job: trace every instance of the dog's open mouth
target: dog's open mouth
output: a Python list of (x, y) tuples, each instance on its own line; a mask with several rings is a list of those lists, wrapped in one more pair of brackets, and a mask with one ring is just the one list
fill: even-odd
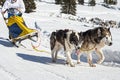
[(80, 49), (76, 49), (75, 53), (78, 55), (80, 54)]

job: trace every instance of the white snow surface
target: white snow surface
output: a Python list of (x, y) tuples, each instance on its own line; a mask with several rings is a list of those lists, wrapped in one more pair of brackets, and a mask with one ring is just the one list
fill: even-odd
[[(103, 50), (105, 57), (105, 61), (101, 64), (99, 65), (95, 62), (99, 59), (93, 51), (93, 61), (96, 65), (96, 67), (89, 67), (85, 54), (81, 56), (81, 64), (77, 64), (76, 61), (76, 55), (74, 54), (73, 53), (72, 57), (76, 65), (75, 67), (71, 67), (67, 65), (65, 65), (65, 59), (64, 54), (58, 54), (59, 58), (56, 63), (52, 63), (50, 53), (33, 51), (24, 49), (22, 48), (17, 48), (12, 45), (9, 41), (5, 40), (8, 36), (8, 29), (3, 19), (1, 13), (0, 16), (0, 22), (1, 26), (0, 31), (0, 80), (119, 80), (120, 78), (120, 41), (120, 28), (110, 28), (113, 39), (113, 45), (111, 46), (104, 46)], [(106, 20), (114, 20), (118, 22), (120, 21), (120, 10), (118, 10), (119, 6), (120, 5), (113, 6), (117, 9), (110, 9), (104, 7), (100, 5), (102, 0), (97, 0), (99, 4), (98, 4), (94, 7), (83, 6), (79, 5), (77, 7), (77, 16), (68, 15), (62, 14), (60, 14), (60, 5), (57, 5), (53, 4), (55, 0), (44, 0), (41, 2), (36, 2), (37, 6), (37, 9), (33, 12), (28, 14), (28, 13), (23, 14), (23, 17), (27, 25), (31, 28), (35, 28), (35, 21), (37, 24), (41, 29), (41, 36), (40, 34), (41, 39), (41, 43), (39, 49), (44, 50), (50, 52), (50, 48), (49, 39), (51, 32), (60, 29), (72, 29), (80, 32), (81, 31), (86, 31), (86, 30), (94, 28), (93, 24), (85, 22), (80, 22), (75, 19), (78, 17), (85, 17), (88, 19), (97, 17)], [(29, 43), (30, 45), (29, 40), (26, 40), (26, 43)], [(71, 20), (70, 16), (71, 17), (73, 18)], [(85, 24), (86, 25), (88, 26), (86, 28)], [(119, 0), (118, 5), (120, 1)], [(97, 27), (97, 25), (94, 26)]]

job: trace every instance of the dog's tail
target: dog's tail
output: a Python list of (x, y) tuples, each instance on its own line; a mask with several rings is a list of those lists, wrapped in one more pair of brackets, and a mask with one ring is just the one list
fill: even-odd
[(50, 43), (51, 49), (52, 51), (55, 45), (56, 39), (56, 32), (52, 32), (51, 36), (50, 37)]

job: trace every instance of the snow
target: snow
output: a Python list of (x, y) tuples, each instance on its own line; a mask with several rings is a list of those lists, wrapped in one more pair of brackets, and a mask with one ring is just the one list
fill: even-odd
[[(88, 63), (86, 61), (86, 56), (85, 54), (81, 56), (81, 64), (76, 64), (76, 56), (74, 53), (72, 56), (76, 65), (75, 67), (71, 67), (65, 64), (65, 58), (63, 53), (59, 54), (59, 58), (56, 63), (52, 63), (50, 53), (33, 51), (28, 50), (21, 48), (17, 48), (12, 45), (9, 41), (5, 40), (8, 36), (8, 30), (4, 21), (1, 14), (0, 15), (0, 22), (1, 26), (0, 33), (0, 80), (119, 80), (120, 76), (119, 77), (120, 71), (120, 42), (119, 44), (120, 39), (119, 35), (120, 33), (120, 29), (118, 28), (111, 28), (111, 31), (113, 39), (113, 45), (111, 46), (104, 46), (103, 50), (105, 57), (105, 61), (101, 64), (100, 65), (96, 64), (98, 66), (96, 67), (89, 67)], [(85, 17), (88, 19), (98, 17), (105, 20), (114, 20), (118, 22), (120, 21), (120, 10), (108, 9), (100, 5), (96, 5), (96, 6), (92, 8), (92, 7), (78, 5), (77, 7), (78, 11), (77, 12), (77, 16), (66, 15), (64, 14), (60, 14), (60, 5), (50, 4), (46, 2), (54, 2), (54, 0), (45, 0), (42, 2), (35, 2), (37, 3), (37, 7), (36, 12), (31, 13), (27, 14), (27, 13), (23, 14), (23, 17), (27, 25), (31, 28), (35, 28), (35, 21), (37, 24), (41, 29), (41, 40), (40, 49), (50, 52), (49, 37), (52, 31), (54, 31), (60, 29), (72, 29), (80, 32), (81, 31), (85, 31), (95, 27), (92, 27), (93, 24), (85, 22), (81, 22), (77, 21), (78, 16), (79, 17)], [(93, 54), (93, 62), (96, 62), (97, 58), (96, 54), (94, 52)], [(120, 5), (113, 6), (117, 8), (120, 7), (118, 6)], [(101, 2), (103, 0), (96, 0)], [(93, 26), (97, 27), (97, 24)]]

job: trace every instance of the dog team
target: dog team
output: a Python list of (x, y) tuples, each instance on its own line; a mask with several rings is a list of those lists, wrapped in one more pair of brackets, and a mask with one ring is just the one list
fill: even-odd
[(77, 62), (79, 65), (80, 61), (80, 57), (81, 53), (86, 53), (87, 55), (87, 62), (88, 62), (90, 67), (97, 67), (95, 66), (97, 65), (93, 64), (92, 59), (92, 52), (95, 51), (99, 58), (97, 62), (99, 64), (101, 64), (104, 60), (105, 59), (104, 55), (102, 51), (102, 48), (106, 45), (111, 46), (112, 44), (112, 36), (110, 30), (110, 28), (102, 27), (95, 27), (97, 28), (86, 30), (88, 31), (83, 32), (79, 32), (72, 30), (67, 29), (61, 30), (56, 30), (56, 31), (51, 33), (50, 39), (50, 43), (51, 51), (52, 62), (56, 62), (57, 58), (57, 55), (60, 49), (61, 50), (63, 47), (64, 51), (64, 52), (66, 56), (66, 64), (68, 64), (72, 67), (75, 67), (75, 63), (74, 65), (71, 55), (74, 49), (77, 54)]

